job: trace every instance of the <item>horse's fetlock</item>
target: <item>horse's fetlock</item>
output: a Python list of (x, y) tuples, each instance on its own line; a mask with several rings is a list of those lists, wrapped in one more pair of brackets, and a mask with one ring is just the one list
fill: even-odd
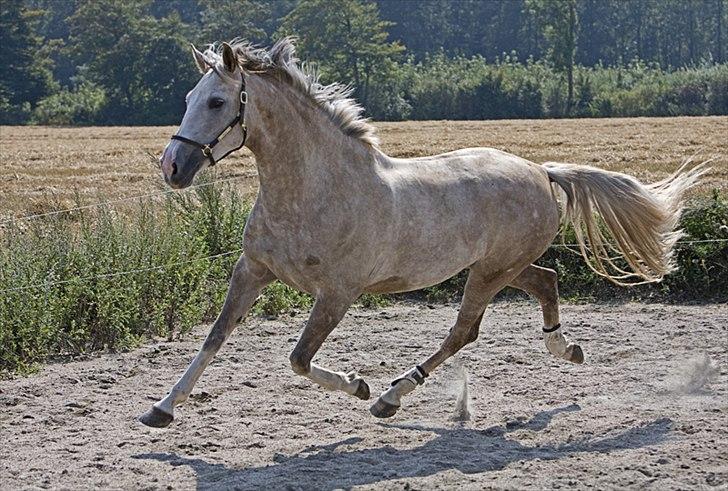
[(169, 397), (173, 405), (179, 404), (185, 401), (189, 398), (190, 392), (180, 389), (173, 388), (170, 392)]

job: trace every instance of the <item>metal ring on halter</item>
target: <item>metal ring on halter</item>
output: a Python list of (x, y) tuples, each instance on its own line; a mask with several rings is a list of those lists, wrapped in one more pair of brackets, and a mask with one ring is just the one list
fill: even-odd
[(191, 139), (182, 136), (178, 134), (173, 135), (171, 139), (187, 143), (200, 148), (204, 156), (208, 158), (210, 162), (210, 168), (217, 163), (213, 156), (213, 148), (239, 123), (243, 134), (243, 138), (241, 143), (238, 147), (231, 150), (217, 160), (221, 160), (231, 153), (243, 147), (247, 138), (247, 127), (245, 123), (245, 107), (248, 102), (248, 95), (246, 91), (244, 76), (241, 71), (241, 88), (239, 96), (240, 105), (237, 116), (208, 144), (203, 144)]

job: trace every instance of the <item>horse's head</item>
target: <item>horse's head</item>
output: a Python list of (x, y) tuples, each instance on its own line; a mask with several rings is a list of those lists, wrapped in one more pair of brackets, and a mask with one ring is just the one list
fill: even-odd
[(206, 166), (210, 166), (244, 145), (247, 131), (244, 118), (247, 99), (243, 75), (233, 50), (228, 44), (223, 43), (221, 56), (210, 50), (202, 53), (192, 46), (194, 59), (200, 71), (204, 74), (198, 83), (188, 94), (186, 98), (187, 108), (178, 131), (166, 147), (160, 161), (165, 180), (172, 188), (183, 188), (190, 185), (196, 173)]

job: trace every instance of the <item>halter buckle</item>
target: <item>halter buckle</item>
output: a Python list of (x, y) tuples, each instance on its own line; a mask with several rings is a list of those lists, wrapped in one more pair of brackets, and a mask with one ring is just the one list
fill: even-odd
[(207, 157), (211, 157), (212, 155), (212, 148), (208, 145), (204, 145), (201, 150), (202, 150), (203, 155), (204, 155)]
[(240, 92), (240, 102), (242, 105), (246, 105), (248, 101), (248, 96), (247, 92), (243, 90), (243, 91)]
[(228, 126), (217, 138), (218, 141), (222, 140), (229, 132), (233, 129), (234, 125), (230, 125), (232, 126)]

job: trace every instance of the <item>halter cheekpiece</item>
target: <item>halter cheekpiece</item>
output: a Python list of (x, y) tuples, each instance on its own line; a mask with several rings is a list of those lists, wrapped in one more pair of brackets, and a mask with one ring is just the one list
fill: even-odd
[(238, 99), (240, 103), (238, 114), (209, 144), (203, 144), (177, 134), (173, 135), (171, 139), (187, 143), (200, 148), (204, 156), (208, 158), (210, 162), (210, 168), (217, 163), (213, 156), (213, 149), (236, 125), (240, 124), (243, 135), (243, 139), (241, 143), (238, 147), (231, 150), (217, 160), (221, 160), (234, 151), (238, 150), (243, 147), (247, 138), (247, 127), (245, 123), (245, 107), (248, 101), (248, 97), (245, 84), (245, 79), (241, 72), (241, 88)]

